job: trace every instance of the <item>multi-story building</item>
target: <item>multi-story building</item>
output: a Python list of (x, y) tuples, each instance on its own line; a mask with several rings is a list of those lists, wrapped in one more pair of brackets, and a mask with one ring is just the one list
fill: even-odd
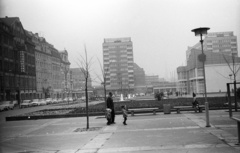
[(0, 100), (18, 100), (19, 104), (21, 99), (30, 99), (34, 98), (36, 91), (36, 86), (35, 63), (34, 44), (26, 33), (20, 20), (18, 17), (6, 17), (4, 18), (0, 18), (0, 33), (1, 31), (0, 40), (0, 85), (1, 89), (0, 96)]
[(159, 82), (159, 76), (157, 75), (146, 75), (145, 77), (146, 81), (146, 85), (151, 86)]
[(71, 75), (70, 70), (70, 64), (71, 64), (68, 59), (68, 53), (66, 49), (65, 49), (61, 51), (59, 51), (61, 59), (61, 65), (60, 69), (61, 73), (61, 77), (60, 80), (62, 81), (61, 84), (62, 91), (63, 97), (65, 97), (70, 96), (71, 92), (72, 83), (71, 80), (70, 73)]
[(145, 72), (143, 68), (139, 67), (135, 62), (134, 64), (134, 80), (135, 86), (145, 86), (146, 84), (145, 76)]
[[(79, 98), (84, 96), (85, 94), (85, 86), (86, 80), (85, 76), (83, 72), (80, 68), (70, 68), (71, 76), (72, 76), (71, 80), (72, 82), (72, 86), (71, 90), (73, 94), (73, 97), (77, 97)], [(87, 84), (88, 88), (88, 92), (91, 93), (93, 92), (92, 87), (92, 83), (91, 76), (89, 76), (88, 79)]]
[[(238, 53), (237, 38), (238, 37), (234, 36), (233, 32), (211, 32), (213, 33), (208, 33), (205, 37), (203, 43), (203, 50), (206, 51), (214, 52), (218, 52), (231, 55), (238, 57)], [(192, 47), (188, 47), (188, 49), (186, 52), (186, 58), (188, 61), (190, 53), (190, 52), (192, 48), (198, 49), (201, 50), (201, 44), (199, 41), (197, 44)]]
[(28, 31), (26, 31), (31, 37), (31, 38), (35, 45), (35, 56), (36, 74), (37, 93), (37, 97), (35, 98), (46, 98), (51, 96), (50, 91), (52, 88), (51, 82), (52, 74), (51, 76), (52, 69), (51, 64), (52, 66), (51, 59), (52, 55), (51, 54), (50, 46), (51, 46), (45, 39), (45, 38), (39, 36), (38, 33), (34, 34), (32, 32)]
[(53, 48), (55, 47), (53, 46), (50, 47), (51, 51), (51, 72), (52, 76), (51, 89), (52, 93), (51, 97), (56, 98), (60, 98), (61, 96), (62, 91), (62, 87), (61, 84), (62, 86), (61, 74), (62, 76), (61, 71), (61, 58), (59, 53), (57, 49)]
[(69, 68), (70, 64), (68, 60), (68, 54), (66, 50), (60, 52), (51, 44), (47, 42), (45, 38), (39, 36), (38, 33), (33, 33), (29, 31), (27, 31), (35, 45), (35, 54), (36, 60), (35, 58), (36, 68), (37, 98), (45, 98), (49, 97), (56, 98), (61, 98), (66, 97), (66, 94), (68, 94), (70, 90), (70, 75)]
[(107, 90), (109, 90), (116, 93), (116, 94), (120, 94), (121, 93), (126, 94), (134, 90), (134, 69), (133, 62), (134, 64), (133, 55), (133, 47), (132, 43), (131, 38), (127, 37), (129, 38), (112, 38), (104, 39), (103, 46), (103, 59), (104, 71), (106, 75), (106, 84)]
[[(233, 57), (234, 59), (235, 67), (238, 67), (240, 64), (240, 58), (235, 56), (231, 56), (227, 54), (217, 53), (213, 52), (209, 52), (205, 51), (206, 59), (205, 64), (206, 84), (207, 92), (211, 93), (216, 92), (226, 92), (226, 83), (232, 82), (229, 77), (229, 74), (233, 74), (229, 67), (229, 65), (233, 66)], [(198, 60), (198, 56), (202, 53), (202, 51), (197, 49), (192, 48), (186, 66), (182, 66), (177, 68), (178, 80), (178, 91), (181, 93), (186, 93), (191, 94), (192, 92), (199, 93), (204, 93), (204, 88), (203, 67), (203, 63)], [(240, 73), (237, 73), (237, 74), (236, 78), (240, 78)]]
[(145, 77), (145, 73), (144, 69), (140, 67), (135, 63), (134, 64), (134, 84), (135, 82), (134, 89), (134, 94), (146, 93), (147, 90)]

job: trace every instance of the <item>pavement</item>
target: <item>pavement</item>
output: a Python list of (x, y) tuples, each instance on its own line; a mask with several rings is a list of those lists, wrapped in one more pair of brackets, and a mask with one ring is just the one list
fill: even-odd
[(240, 146), (235, 144), (238, 144), (237, 129), (237, 124), (235, 120), (230, 119), (227, 110), (209, 110), (210, 122), (211, 127), (205, 127), (205, 113), (195, 113), (192, 111), (182, 111), (180, 115), (175, 112), (168, 114), (158, 113), (154, 116), (152, 113), (146, 114), (137, 114), (134, 116), (129, 115), (126, 126), (122, 124), (123, 120), (122, 115), (116, 115), (116, 123), (109, 126), (106, 125), (106, 119), (102, 116), (89, 117), (89, 130), (86, 130), (86, 117), (51, 119), (19, 121), (0, 122), (0, 153), (131, 153), (204, 153), (240, 153)]

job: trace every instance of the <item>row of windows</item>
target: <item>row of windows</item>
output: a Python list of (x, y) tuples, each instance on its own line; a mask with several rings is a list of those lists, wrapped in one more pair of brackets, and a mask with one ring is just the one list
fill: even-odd
[(54, 83), (53, 82), (52, 87), (55, 89), (62, 89), (61, 86), (61, 84), (59, 82), (58, 84)]
[(131, 48), (133, 46), (131, 45), (119, 45), (115, 46), (103, 46), (103, 49), (107, 49), (107, 48), (111, 49), (116, 48)]
[(207, 40), (207, 43), (222, 43), (231, 42), (235, 42), (238, 40), (234, 39), (223, 39), (219, 40)]
[(15, 59), (16, 58), (13, 58), (17, 56), (15, 55), (13, 50), (8, 48), (9, 47), (2, 47), (1, 45), (0, 49), (0, 53), (1, 51), (0, 56), (1, 57), (2, 56), (3, 57), (11, 59)]
[(7, 37), (3, 35), (2, 36), (4, 37), (0, 37), (1, 41), (0, 39), (0, 42), (2, 42), (7, 45), (13, 46), (13, 39), (11, 37)]
[(36, 59), (39, 60), (51, 61), (51, 56), (49, 55), (44, 54), (36, 53)]
[(35, 89), (36, 87), (35, 78), (21, 78), (13, 76), (5, 76), (3, 79), (3, 76), (0, 76), (1, 78), (1, 82), (2, 80), (1, 84), (5, 86), (7, 88), (12, 88), (19, 87), (19, 85), (21, 89)]

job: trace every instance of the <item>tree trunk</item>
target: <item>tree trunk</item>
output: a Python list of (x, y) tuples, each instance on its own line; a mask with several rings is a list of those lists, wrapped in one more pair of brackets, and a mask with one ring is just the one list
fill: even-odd
[(237, 104), (237, 100), (236, 87), (236, 79), (234, 77), (234, 94), (235, 106), (235, 110), (237, 113), (238, 109), (237, 106), (238, 108)]
[(106, 81), (104, 77), (104, 98), (105, 104), (105, 108), (107, 108), (106, 93)]
[(85, 128), (89, 129), (89, 119), (88, 106), (88, 93), (87, 82), (88, 78), (86, 78), (85, 89), (85, 93), (86, 97), (85, 95), (86, 99), (86, 109), (87, 123), (87, 127)]

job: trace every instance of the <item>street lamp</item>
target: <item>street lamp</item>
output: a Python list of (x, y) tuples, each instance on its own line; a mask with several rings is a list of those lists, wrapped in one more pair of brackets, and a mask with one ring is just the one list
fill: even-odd
[(205, 99), (205, 103), (206, 119), (206, 127), (210, 127), (209, 120), (209, 109), (207, 99), (206, 83), (205, 70), (205, 64), (206, 56), (203, 51), (203, 43), (202, 36), (205, 34), (207, 34), (207, 31), (211, 28), (205, 27), (201, 28), (197, 28), (192, 30), (193, 33), (194, 31), (195, 35), (196, 36), (200, 35), (200, 40), (202, 51), (202, 55), (201, 53), (198, 57), (199, 59), (203, 64), (203, 75), (204, 83)]

